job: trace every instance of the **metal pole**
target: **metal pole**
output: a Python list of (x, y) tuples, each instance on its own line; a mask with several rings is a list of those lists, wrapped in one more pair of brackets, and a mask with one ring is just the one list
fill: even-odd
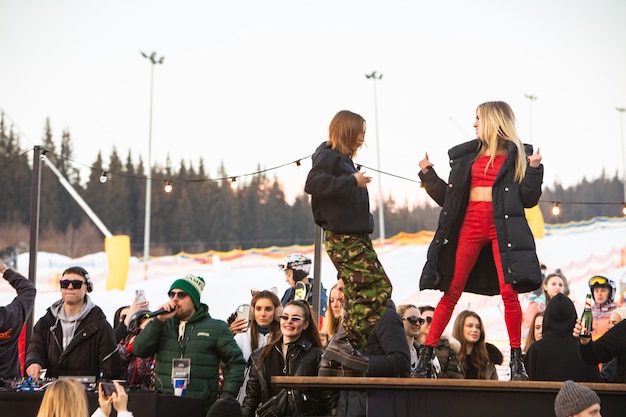
[(375, 122), (376, 126), (375, 130), (376, 134), (377, 158), (378, 180), (378, 190), (379, 230), (379, 240), (382, 245), (385, 241), (384, 204), (382, 190), (382, 179), (380, 157), (379, 127), (377, 105), (377, 97), (376, 80), (382, 79), (382, 74), (377, 74), (375, 70), (370, 74), (365, 75), (367, 79), (373, 79), (374, 88)]
[[(623, 165), (622, 180), (624, 196), (623, 203), (626, 205), (626, 156), (624, 138), (624, 127), (623, 123), (624, 117), (624, 113), (626, 110), (626, 108), (622, 107), (616, 107), (616, 109), (620, 114), (620, 125), (622, 152), (622, 161)], [(626, 207), (624, 209), (624, 213), (626, 216)]]
[[(30, 226), (29, 261), (29, 279), (36, 287), (38, 240), (40, 209), (41, 170), (42, 148), (36, 145), (34, 148), (32, 177), (31, 182)], [(35, 308), (33, 308), (26, 324), (26, 346), (28, 346), (31, 338), (34, 321)]]
[(532, 127), (533, 121), (532, 123), (533, 109), (533, 102), (537, 100), (538, 96), (534, 95), (525, 94), (525, 98), (529, 99), (529, 133), (528, 140), (532, 145)]
[(314, 229), (314, 251), (313, 266), (314, 270), (313, 275), (314, 280), (313, 283), (313, 310), (316, 316), (319, 316), (321, 309), (321, 291), (322, 287), (321, 266), (321, 249), (323, 242), (322, 228), (315, 224)]
[(163, 64), (164, 56), (157, 60), (156, 56), (156, 52), (154, 52), (149, 56), (142, 52), (141, 51), (142, 56), (151, 61), (150, 95), (149, 120), (149, 137), (148, 144), (146, 186), (145, 224), (144, 229), (144, 280), (147, 280), (148, 276), (148, 268), (150, 256), (150, 236), (151, 214), (151, 190), (152, 186), (151, 163), (152, 128), (153, 110), (153, 90), (154, 68), (155, 64)]

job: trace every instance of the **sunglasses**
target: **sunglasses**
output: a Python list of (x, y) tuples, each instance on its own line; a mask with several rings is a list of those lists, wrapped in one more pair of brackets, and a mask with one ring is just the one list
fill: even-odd
[(60, 287), (63, 289), (68, 289), (69, 285), (71, 284), (73, 289), (81, 289), (82, 286), (85, 282), (81, 280), (60, 280)]
[(416, 317), (417, 316), (411, 316), (403, 318), (403, 320), (407, 320), (410, 324), (415, 325), (419, 323), (419, 325), (421, 325), (425, 323), (425, 319)]
[(172, 299), (176, 298), (176, 297), (180, 300), (181, 300), (185, 299), (188, 294), (184, 292), (180, 291), (182, 292), (169, 291), (168, 294), (169, 298)]
[(607, 284), (608, 280), (606, 277), (600, 276), (594, 276), (589, 280), (589, 284), (590, 286), (599, 285), (603, 285)]
[(290, 321), (294, 323), (297, 323), (303, 320), (301, 317), (298, 317), (294, 316), (290, 317), (286, 315), (282, 315), (278, 317), (280, 318), (278, 319), (289, 322)]

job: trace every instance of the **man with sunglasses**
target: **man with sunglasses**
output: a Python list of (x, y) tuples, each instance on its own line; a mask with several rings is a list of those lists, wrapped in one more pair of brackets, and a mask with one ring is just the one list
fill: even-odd
[(132, 348), (134, 356), (143, 357), (156, 355), (155, 371), (156, 381), (162, 393), (174, 394), (173, 379), (174, 359), (188, 359), (190, 364), (188, 374), (185, 396), (204, 400), (207, 411), (217, 401), (219, 389), (218, 383), (220, 363), (223, 371), (224, 380), (221, 390), (221, 397), (236, 397), (243, 382), (246, 362), (226, 322), (212, 318), (208, 311), (208, 306), (200, 301), (200, 296), (205, 286), (204, 278), (188, 274), (174, 281), (168, 292), (169, 301), (158, 307), (166, 312), (156, 316), (136, 337)]
[(26, 355), (25, 366), (27, 375), (36, 378), (42, 377), (42, 369), (47, 369), (45, 377), (73, 376), (118, 378), (121, 371), (120, 360), (112, 327), (108, 322), (104, 313), (91, 299), (88, 294), (94, 289), (88, 272), (80, 266), (73, 266), (64, 271), (59, 282), (61, 299), (53, 303), (46, 313), (35, 325)]
[(15, 290), (17, 295), (11, 303), (0, 308), (0, 378), (16, 378), (21, 376), (18, 348), (18, 344), (24, 323), (31, 312), (33, 307), (36, 294), (35, 285), (26, 278), (17, 272), (10, 269), (0, 258), (0, 274)]

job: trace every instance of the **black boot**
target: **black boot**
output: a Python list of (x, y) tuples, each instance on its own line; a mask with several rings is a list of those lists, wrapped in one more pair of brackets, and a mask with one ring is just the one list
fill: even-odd
[(437, 378), (436, 373), (434, 369), (433, 363), (434, 351), (434, 347), (429, 346), (425, 345), (421, 345), (419, 349), (418, 356), (417, 367), (415, 371), (413, 372), (413, 376), (417, 378)]
[(522, 355), (521, 348), (511, 348), (511, 357), (510, 361), (511, 379), (513, 381), (528, 381), (529, 378), (526, 372), (524, 364), (522, 360)]
[(323, 376), (364, 376), (369, 366), (369, 359), (361, 354), (358, 350), (353, 347), (346, 334), (342, 323), (340, 324), (336, 333), (329, 343), (323, 355), (318, 375)]

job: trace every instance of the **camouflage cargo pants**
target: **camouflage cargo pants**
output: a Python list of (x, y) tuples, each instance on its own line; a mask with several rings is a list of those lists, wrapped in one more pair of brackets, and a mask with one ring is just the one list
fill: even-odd
[(350, 342), (358, 349), (363, 348), (376, 323), (380, 320), (391, 297), (392, 285), (381, 264), (374, 249), (369, 235), (364, 233), (356, 234), (343, 234), (325, 231), (324, 236), (325, 249), (338, 272), (338, 277), (344, 281), (345, 285), (344, 291), (346, 302), (343, 325)]

